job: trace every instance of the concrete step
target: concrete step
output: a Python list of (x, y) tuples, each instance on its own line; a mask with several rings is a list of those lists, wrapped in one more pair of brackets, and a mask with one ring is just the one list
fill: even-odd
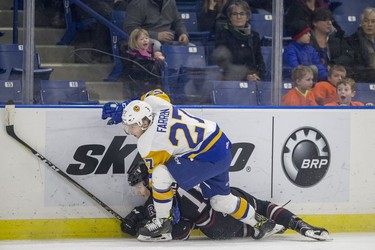
[(99, 100), (101, 103), (105, 103), (109, 101), (123, 102), (125, 100), (130, 98), (130, 96), (129, 92), (127, 88), (123, 88), (124, 83), (120, 82), (86, 82), (86, 87), (89, 93), (91, 99), (95, 100)]
[(75, 56), (74, 52), (75, 48), (74, 46), (50, 45), (36, 45), (36, 49), (40, 56), (42, 64), (43, 63), (74, 63), (75, 61)]
[[(13, 27), (13, 10), (7, 9), (3, 10), (0, 10), (0, 19), (1, 27)], [(18, 27), (22, 27), (23, 25), (23, 11), (19, 11), (18, 14)], [(4, 0), (0, 1), (1, 2)]]
[(13, 0), (1, 0), (0, 3), (0, 9), (3, 10), (10, 10), (13, 6)]
[[(34, 31), (35, 40), (35, 44), (40, 45), (54, 45), (61, 40), (65, 33), (65, 29), (43, 28), (35, 28)], [(0, 43), (12, 43), (13, 41), (13, 28), (6, 28), (0, 27), (0, 31), (6, 34), (0, 38)], [(18, 31), (18, 43), (21, 44), (23, 43), (23, 28), (19, 28)]]
[(50, 77), (51, 80), (82, 80), (87, 81), (98, 82), (102, 81), (108, 77), (111, 72), (113, 68), (113, 64), (75, 64), (47, 63), (42, 63), (42, 67), (50, 67), (54, 69)]

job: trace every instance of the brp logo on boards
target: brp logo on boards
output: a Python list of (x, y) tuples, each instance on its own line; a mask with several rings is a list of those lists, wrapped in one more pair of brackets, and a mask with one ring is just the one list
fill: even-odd
[(328, 143), (326, 139), (321, 132), (313, 128), (305, 127), (297, 130), (291, 134), (283, 146), (282, 159), (283, 170), (290, 181), (294, 184), (301, 187), (309, 187), (314, 185), (321, 181), (327, 172), (330, 164), (330, 151)]

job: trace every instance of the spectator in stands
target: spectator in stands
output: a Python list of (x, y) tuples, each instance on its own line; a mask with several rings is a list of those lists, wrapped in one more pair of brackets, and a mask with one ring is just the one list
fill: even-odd
[(149, 36), (148, 32), (145, 29), (137, 28), (131, 32), (127, 45), (123, 44), (121, 49), (124, 63), (124, 82), (129, 83), (132, 92), (132, 96), (142, 95), (151, 90), (157, 88), (161, 88), (161, 72), (165, 59), (162, 53), (154, 50), (152, 41)]
[(363, 12), (361, 16), (361, 22), (360, 26), (356, 32), (348, 38), (348, 42), (354, 52), (354, 60), (352, 66), (354, 73), (353, 78), (358, 82), (371, 82), (375, 81), (375, 8), (371, 7), (367, 7)]
[(218, 33), (216, 32), (222, 28), (227, 21), (227, 18), (225, 13), (223, 13), (223, 9), (226, 4), (229, 1), (225, 0), (205, 0), (202, 7), (201, 11), (198, 16), (198, 27), (200, 31), (209, 31), (214, 35)]
[(292, 39), (293, 40), (284, 50), (283, 57), (284, 65), (292, 68), (292, 69), (300, 65), (310, 66), (314, 73), (314, 79), (319, 81), (326, 80), (328, 75), (328, 69), (321, 64), (319, 56), (316, 50), (310, 45), (311, 35), (310, 33), (311, 29), (306, 22), (301, 21), (294, 24), (291, 29)]
[(346, 77), (346, 70), (344, 66), (340, 65), (333, 65), (329, 70), (328, 78), (327, 81), (321, 81), (316, 83), (312, 89), (313, 93), (314, 93), (315, 99), (318, 105), (322, 105), (323, 106), (328, 103), (332, 102), (337, 101), (336, 89), (337, 83)]
[[(312, 15), (314, 10), (319, 7), (328, 9), (330, 5), (327, 1), (321, 0), (295, 0), (287, 2), (288, 7), (285, 14), (285, 23), (284, 23), (287, 36), (292, 36), (292, 31), (294, 23), (302, 21), (311, 25)], [(333, 25), (337, 31), (337, 36), (343, 36), (344, 32), (336, 22), (333, 20)]]
[[(176, 44), (189, 45), (189, 39), (187, 30), (179, 13), (177, 7), (175, 0), (138, 0), (136, 1), (132, 1), (128, 4), (126, 20), (124, 28), (126, 32), (130, 34), (133, 30), (140, 27), (148, 31), (150, 38), (157, 40), (162, 44)], [(175, 37), (177, 37), (177, 42), (175, 38)]]
[(356, 82), (351, 78), (345, 78), (338, 82), (336, 89), (337, 89), (337, 100), (333, 102), (328, 103), (324, 106), (363, 106), (365, 105), (361, 102), (357, 101), (352, 101), (352, 98), (355, 96), (356, 92)]
[(293, 70), (292, 75), (292, 79), (296, 86), (292, 89), (287, 92), (282, 98), (282, 105), (287, 106), (317, 106), (313, 92), (311, 89), (313, 85), (313, 72), (310, 67), (299, 65)]
[(337, 64), (345, 66), (352, 64), (354, 57), (353, 51), (343, 37), (337, 36), (337, 32), (333, 26), (332, 23), (333, 18), (330, 10), (323, 8), (316, 8), (312, 14), (312, 24), (311, 41), (310, 45), (315, 48), (318, 53), (320, 58), (320, 62), (328, 69), (331, 65)]
[[(223, 30), (223, 28), (227, 21), (227, 17), (226, 12), (229, 5), (236, 0), (204, 0), (203, 6), (199, 15), (198, 16), (198, 27), (200, 31), (210, 31), (214, 36)], [(267, 11), (272, 12), (272, 0), (246, 0), (252, 10), (255, 9), (263, 9)]]
[[(231, 2), (227, 9), (227, 16), (228, 20), (224, 27), (223, 31), (219, 33), (216, 39), (216, 47), (219, 48), (226, 47), (231, 53), (232, 62), (234, 65), (245, 66), (247, 70), (244, 80), (248, 80), (255, 81), (260, 80), (264, 77), (265, 71), (265, 65), (261, 51), (259, 34), (251, 30), (249, 23), (249, 20), (251, 16), (250, 8), (246, 1), (241, 0), (238, 0)], [(213, 53), (213, 57), (215, 57), (215, 50)]]

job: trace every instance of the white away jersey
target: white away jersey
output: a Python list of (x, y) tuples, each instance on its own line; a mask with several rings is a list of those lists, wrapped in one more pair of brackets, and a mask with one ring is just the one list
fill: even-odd
[[(229, 149), (231, 145), (229, 141), (220, 129), (215, 122), (193, 116), (185, 111), (174, 106), (168, 102), (166, 98), (159, 98), (158, 94), (146, 95), (144, 101), (150, 104), (153, 111), (157, 111), (152, 124), (138, 140), (138, 151), (150, 169), (151, 169), (161, 164), (165, 164), (171, 157), (181, 157), (194, 159), (198, 159), (204, 161), (215, 161), (221, 159), (221, 151)], [(160, 96), (167, 95), (163, 92), (160, 92)]]

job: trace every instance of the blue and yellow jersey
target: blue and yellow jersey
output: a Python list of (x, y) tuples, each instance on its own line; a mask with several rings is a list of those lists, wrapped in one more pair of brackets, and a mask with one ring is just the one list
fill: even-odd
[[(192, 115), (183, 110), (178, 108), (163, 98), (158, 98), (158, 95), (148, 95), (143, 100), (151, 105), (153, 112), (156, 111), (154, 119), (152, 124), (138, 140), (138, 150), (140, 154), (145, 161), (150, 170), (161, 164), (164, 164), (173, 157), (181, 157), (205, 161), (210, 161), (214, 162), (220, 160), (225, 155), (225, 151), (230, 150), (231, 143), (215, 122), (200, 118)], [(159, 96), (165, 96), (164, 92)]]

